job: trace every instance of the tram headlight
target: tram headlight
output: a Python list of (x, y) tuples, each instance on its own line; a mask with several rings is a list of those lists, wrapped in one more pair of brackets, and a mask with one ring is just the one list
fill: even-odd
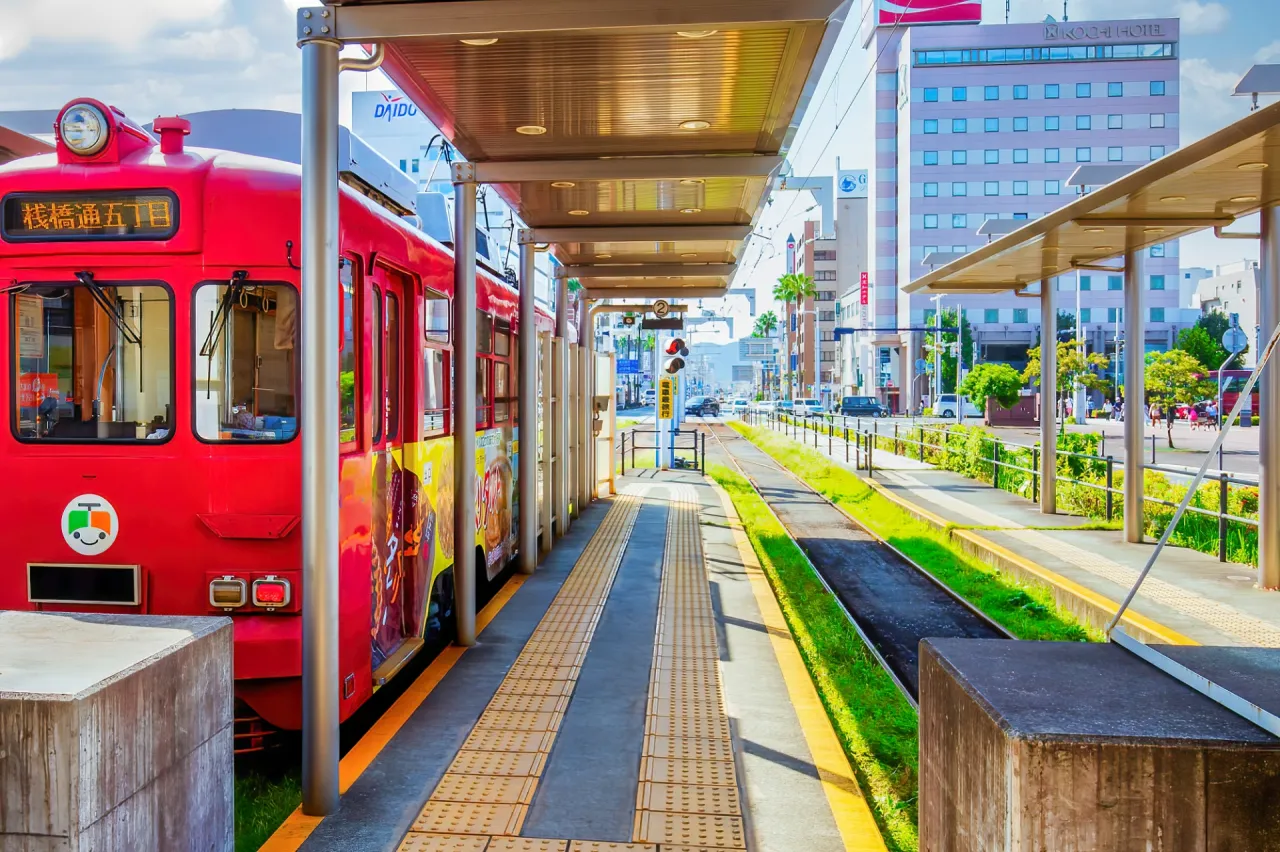
[(61, 140), (75, 154), (86, 156), (97, 153), (105, 146), (109, 133), (109, 125), (106, 117), (100, 109), (89, 103), (77, 103), (68, 107), (63, 113), (58, 129)]

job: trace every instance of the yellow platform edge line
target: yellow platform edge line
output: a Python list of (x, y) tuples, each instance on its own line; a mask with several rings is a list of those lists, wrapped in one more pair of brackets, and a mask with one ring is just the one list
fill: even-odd
[(846, 852), (887, 852), (887, 848), (851, 766), (827, 715), (775, 597), (746, 535), (729, 494), (708, 477), (708, 482), (718, 495), (727, 517), (733, 521), (730, 528), (764, 623), (788, 692)]
[[(1015, 564), (1022, 570), (1043, 582), (1113, 615), (1119, 608), (1119, 603), (987, 538), (976, 531), (952, 527), (949, 522), (932, 512), (900, 496), (873, 479), (861, 477), (862, 481), (900, 508), (954, 538), (966, 539), (974, 546), (999, 558)], [(1122, 624), (1136, 628), (1168, 644), (1185, 645), (1199, 645), (1197, 641), (1130, 608), (1121, 619)]]
[[(339, 762), (339, 793), (344, 795), (468, 649), (450, 644), (432, 662)], [(322, 821), (323, 817), (304, 815), (299, 805), (260, 848), (259, 852), (295, 852)], [(478, 613), (476, 627), (479, 636), (523, 585), (529, 576), (517, 573), (513, 575)]]

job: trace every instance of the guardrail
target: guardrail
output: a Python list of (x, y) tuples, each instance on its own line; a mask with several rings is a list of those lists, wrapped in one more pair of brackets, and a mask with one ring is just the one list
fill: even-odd
[[(833, 438), (839, 433), (845, 444), (845, 461), (850, 462), (850, 447), (854, 447), (857, 466), (873, 474), (872, 449), (878, 446), (881, 450), (927, 463), (941, 463), (941, 456), (966, 452), (961, 441), (954, 440), (952, 431), (910, 421), (906, 423), (881, 419), (828, 414), (791, 415), (750, 411), (745, 419), (756, 425), (767, 425), (806, 444), (811, 432), (815, 449), (824, 434), (827, 438), (829, 455), (834, 456)], [(1112, 455), (1097, 455), (1060, 449), (1056, 453), (1067, 469), (1058, 471), (1058, 481), (1100, 494), (1102, 505), (1101, 517), (1110, 522), (1117, 517), (1117, 494), (1123, 504), (1123, 490), (1115, 486), (1115, 472), (1125, 466)], [(975, 461), (990, 468), (990, 485), (1021, 494), (1022, 490), (1010, 488), (1009, 476), (1014, 473), (1029, 477), (1028, 499), (1037, 504), (1041, 499), (1040, 446), (1008, 441), (987, 433), (982, 440), (991, 445), (991, 456), (979, 455)], [(1226, 562), (1231, 524), (1257, 529), (1259, 520), (1230, 513), (1229, 508), (1231, 487), (1258, 487), (1258, 477), (1211, 469), (1204, 479), (1218, 483), (1216, 507), (1189, 505), (1187, 512), (1217, 520), (1217, 553), (1219, 561)], [(1178, 465), (1144, 463), (1144, 470), (1175, 477), (1190, 477), (1196, 470)], [(1178, 503), (1145, 493), (1144, 508), (1149, 505), (1176, 508)], [(1083, 478), (1091, 472), (1097, 479)], [(1072, 468), (1080, 472), (1071, 476)]]
[[(672, 432), (672, 469), (694, 470), (705, 473), (705, 450), (706, 434), (698, 431), (677, 429)], [(621, 473), (626, 473), (629, 448), (632, 469), (636, 469), (635, 458), (636, 450), (657, 452), (659, 431), (655, 429), (638, 429), (633, 427), (620, 432)], [(653, 436), (648, 444), (641, 443), (640, 436)], [(682, 452), (689, 454), (688, 458), (681, 456)], [(681, 440), (687, 438), (687, 443)]]

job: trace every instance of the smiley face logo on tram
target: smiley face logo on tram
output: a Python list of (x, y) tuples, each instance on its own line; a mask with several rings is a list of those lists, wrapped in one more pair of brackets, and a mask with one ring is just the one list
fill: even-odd
[(115, 541), (118, 531), (118, 518), (114, 507), (104, 498), (94, 494), (83, 494), (70, 501), (64, 509), (61, 522), (61, 528), (64, 539), (70, 548), (81, 555), (99, 555), (109, 549)]

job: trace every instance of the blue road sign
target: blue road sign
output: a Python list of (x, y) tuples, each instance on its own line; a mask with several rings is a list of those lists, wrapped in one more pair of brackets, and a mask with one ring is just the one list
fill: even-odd
[(636, 375), (641, 372), (639, 359), (623, 359), (619, 358), (616, 363), (616, 373), (619, 375)]

